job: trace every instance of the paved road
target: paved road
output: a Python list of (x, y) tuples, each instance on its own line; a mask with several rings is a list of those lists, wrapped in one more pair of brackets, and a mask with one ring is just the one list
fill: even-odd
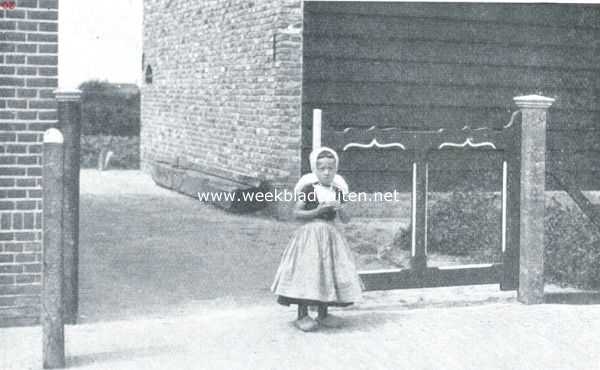
[[(276, 235), (284, 235), (283, 241), (294, 226), (259, 218), (248, 224), (248, 218), (221, 213), (192, 200), (153, 186), (147, 177), (137, 172), (106, 172), (84, 171), (82, 178), (81, 299), (81, 324), (66, 328), (68, 365), (72, 368), (112, 370), (131, 369), (465, 369), (600, 369), (600, 298), (597, 293), (567, 292), (549, 286), (547, 300), (553, 304), (526, 306), (516, 303), (515, 292), (499, 292), (496, 286), (459, 287), (365, 293), (363, 301), (351, 308), (335, 311), (346, 320), (345, 328), (306, 334), (299, 332), (290, 324), (294, 317), (293, 309), (276, 305), (267, 289), (278, 261), (281, 241)], [(37, 327), (0, 329), (0, 369), (41, 369), (41, 329)]]
[[(474, 306), (407, 309), (390, 303), (379, 306), (375, 304), (336, 312), (348, 322), (345, 328), (305, 334), (294, 329), (290, 323), (294, 312), (271, 305), (249, 305), (239, 306), (224, 304), (199, 309), (193, 313), (165, 318), (142, 318), (134, 320), (90, 323), (67, 328), (68, 365), (73, 368), (90, 370), (161, 369), (389, 369), (511, 369), (600, 369), (600, 305), (552, 305), (526, 306), (515, 303), (492, 303)], [(39, 327), (3, 329), (0, 333), (0, 369), (39, 369), (41, 361), (41, 331)]]
[(199, 300), (229, 297), (244, 301), (271, 299), (268, 289), (277, 267), (282, 250), (295, 225), (276, 222), (268, 218), (231, 215), (193, 199), (155, 186), (149, 177), (137, 171), (110, 171), (102, 173), (86, 170), (81, 175), (80, 266), (81, 318), (83, 322), (132, 317), (150, 313), (173, 312)]

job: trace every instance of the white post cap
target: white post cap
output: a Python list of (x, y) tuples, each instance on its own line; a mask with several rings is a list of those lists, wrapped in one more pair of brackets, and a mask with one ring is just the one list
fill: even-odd
[(58, 89), (54, 90), (55, 98), (56, 96), (57, 101), (77, 101), (81, 99), (81, 90), (77, 89), (58, 88), (60, 89)]
[(59, 130), (55, 128), (51, 128), (47, 130), (46, 130), (43, 137), (43, 143), (63, 144), (64, 140), (63, 135), (60, 130)]
[(521, 96), (515, 97), (513, 99), (516, 105), (520, 108), (535, 108), (546, 109), (550, 107), (555, 101), (555, 99), (538, 95), (529, 95), (525, 96)]

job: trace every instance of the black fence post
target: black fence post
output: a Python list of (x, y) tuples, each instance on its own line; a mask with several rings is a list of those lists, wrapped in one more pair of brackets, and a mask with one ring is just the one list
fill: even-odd
[(58, 116), (59, 126), (64, 136), (64, 193), (63, 198), (64, 268), (64, 310), (65, 324), (76, 324), (78, 313), (78, 275), (79, 243), (79, 190), (80, 162), (81, 110), (81, 90), (55, 90), (55, 96), (58, 104)]

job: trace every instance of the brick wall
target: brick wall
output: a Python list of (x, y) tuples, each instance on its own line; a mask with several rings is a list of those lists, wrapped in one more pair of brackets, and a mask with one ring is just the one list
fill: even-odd
[(57, 0), (17, 0), (15, 9), (2, 9), (0, 23), (0, 248), (0, 326), (33, 323), (39, 319), (39, 295), (41, 291), (41, 212), (42, 208), (41, 191), (41, 143), (43, 130), (56, 124), (56, 106), (53, 91), (57, 86)]
[(296, 180), (300, 173), (302, 61), (302, 2), (298, 0), (245, 1), (239, 0), (224, 1), (144, 0), (144, 68), (152, 67), (152, 83), (144, 83), (142, 89), (142, 111), (141, 152), (142, 168), (153, 173), (155, 180), (165, 186), (192, 194), (202, 190), (228, 190), (258, 185), (263, 179), (284, 186)]

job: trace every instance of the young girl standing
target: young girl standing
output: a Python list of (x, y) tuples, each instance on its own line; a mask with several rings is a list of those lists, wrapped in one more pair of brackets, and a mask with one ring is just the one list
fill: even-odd
[[(314, 331), (321, 325), (327, 327), (340, 327), (341, 320), (328, 313), (328, 306), (349, 306), (361, 297), (361, 283), (354, 264), (352, 254), (347, 243), (333, 223), (336, 218), (345, 223), (349, 219), (342, 206), (344, 195), (348, 191), (345, 181), (337, 174), (338, 156), (331, 148), (321, 147), (310, 154), (311, 169), (315, 176), (314, 180), (296, 187), (298, 191), (294, 214), (297, 218), (306, 221), (294, 234), (283, 254), (281, 262), (271, 289), (278, 297), (278, 302), (283, 305), (298, 304), (298, 319), (293, 323), (302, 331)], [(315, 321), (308, 313), (308, 306), (318, 306), (318, 315)]]

